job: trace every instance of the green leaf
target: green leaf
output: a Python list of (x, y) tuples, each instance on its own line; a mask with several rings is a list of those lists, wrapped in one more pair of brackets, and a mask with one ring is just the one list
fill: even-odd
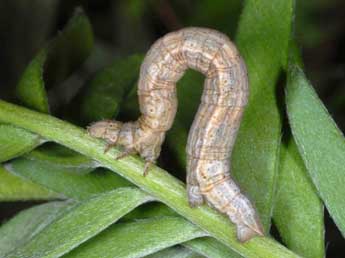
[(126, 222), (139, 219), (150, 218), (154, 217), (171, 216), (179, 216), (179, 215), (167, 206), (161, 203), (157, 202), (150, 202), (152, 203), (147, 203), (140, 206), (135, 209), (121, 218), (121, 222)]
[(17, 127), (9, 125), (0, 124), (0, 163), (11, 159), (29, 151), (33, 148), (43, 143), (45, 141), (37, 135)]
[[(17, 87), (17, 95), (23, 104), (38, 111), (48, 113), (49, 107), (47, 93), (45, 88), (51, 88), (61, 82), (82, 64), (91, 51), (93, 43), (93, 35), (91, 26), (87, 18), (80, 9), (78, 9), (63, 31), (35, 56), (24, 72)], [(12, 126), (0, 125), (0, 161), (5, 161), (11, 159), (31, 150), (37, 146), (43, 143), (38, 136), (21, 130)]]
[[(51, 165), (44, 162), (40, 162), (36, 160), (31, 160), (22, 158), (14, 161), (6, 166), (15, 174), (23, 178), (26, 178), (55, 191), (67, 197), (79, 200), (88, 198), (91, 195), (111, 190), (116, 187), (128, 186), (130, 183), (115, 174), (103, 169), (98, 169), (92, 173), (82, 176), (75, 175), (64, 171), (64, 169), (60, 170), (52, 169)], [(145, 218), (167, 216), (178, 216), (177, 214), (165, 205), (158, 203), (147, 203), (135, 209), (120, 219), (123, 221), (136, 220), (139, 218)], [(215, 255), (214, 246), (213, 248), (212, 240), (209, 240), (204, 243), (212, 242), (202, 249), (210, 253)], [(217, 244), (217, 249), (222, 249), (227, 254), (234, 253), (221, 244)], [(198, 248), (201, 248), (200, 243)]]
[(18, 214), (12, 219), (2, 226), (0, 228), (0, 235), (2, 236), (0, 239), (0, 256), (3, 257), (10, 252), (30, 241), (34, 236), (38, 234), (57, 217), (67, 210), (71, 206), (71, 202), (51, 202), (46, 204), (40, 205), (23, 211)]
[(206, 256), (199, 255), (190, 250), (187, 249), (180, 246), (176, 246), (168, 248), (158, 252), (151, 255), (145, 256), (145, 258), (199, 258), (204, 257)]
[(189, 248), (197, 253), (205, 255), (206, 257), (219, 258), (225, 258), (223, 257), (232, 258), (238, 258), (242, 257), (240, 254), (236, 253), (224, 245), (217, 241), (213, 238), (207, 237), (202, 237), (204, 238), (199, 238), (183, 243), (184, 246)]
[(71, 208), (64, 214), (52, 222), (46, 227), (30, 241), (13, 252), (9, 254), (6, 258), (28, 258), (51, 257), (59, 257), (99, 233), (135, 207), (145, 202), (153, 200), (150, 196), (135, 188), (119, 188), (119, 189), (98, 195), (95, 197), (78, 204)]
[(168, 132), (166, 136), (166, 141), (169, 151), (170, 149), (171, 154), (168, 158), (173, 159), (174, 164), (177, 166), (176, 171), (171, 171), (176, 175), (180, 176), (184, 178), (186, 177), (186, 165), (187, 159), (186, 148), (188, 136), (188, 130), (184, 128), (178, 117), (177, 117), (174, 122), (173, 126), (172, 127)]
[(33, 59), (25, 70), (19, 83), (17, 87), (17, 93), (18, 97), (25, 105), (38, 111), (48, 113), (49, 111), (48, 97), (46, 91), (44, 87), (44, 80), (43, 75), (44, 69), (43, 67), (47, 57), (46, 49), (44, 49), (38, 53), (34, 59)]
[[(227, 257), (231, 257), (235, 258), (242, 257), (224, 245), (214, 239), (208, 237), (204, 237), (191, 240), (187, 242), (183, 243), (183, 245), (202, 255), (206, 255), (208, 257), (216, 258)], [(179, 216), (174, 211), (165, 205), (155, 202), (144, 204), (138, 207), (128, 214), (121, 218), (121, 221), (127, 222), (131, 220), (135, 220), (139, 219), (156, 217), (173, 216)]]
[(130, 183), (119, 176), (104, 169), (100, 168), (91, 173), (82, 176), (75, 173), (67, 172), (64, 167), (52, 166), (48, 163), (35, 160), (31, 160), (24, 158), (20, 158), (6, 164), (6, 168), (13, 174), (21, 177), (33, 182), (57, 193), (59, 193), (68, 198), (79, 200), (87, 199), (92, 195), (109, 191), (117, 187), (130, 186)]
[(66, 258), (71, 258), (75, 257), (82, 258), (86, 257), (89, 258), (95, 257), (96, 258), (101, 257), (106, 258), (119, 257), (123, 258), (130, 257), (141, 257), (180, 243), (199, 237), (206, 235), (201, 229), (182, 218), (176, 217), (163, 217), (161, 218), (157, 218), (141, 220), (134, 222), (115, 224), (89, 241), (83, 244), (68, 254), (63, 257)]
[(83, 122), (87, 122), (88, 123), (102, 119), (116, 117), (123, 100), (128, 94), (139, 75), (139, 69), (143, 58), (139, 55), (134, 55), (127, 58), (116, 61), (110, 66), (102, 70), (86, 85), (85, 89), (80, 96), (81, 102), (81, 109), (78, 114)]
[[(50, 165), (35, 161), (23, 159), (18, 159), (12, 162), (11, 171), (19, 175), (23, 178), (27, 178), (56, 191), (65, 196), (77, 199), (84, 199), (97, 192), (108, 191), (113, 188), (118, 187), (125, 186), (129, 184), (126, 180), (119, 178), (115, 174), (104, 171), (102, 175), (101, 169), (99, 169), (90, 174), (82, 176), (76, 176), (72, 174), (61, 171), (56, 171), (52, 170)], [(141, 218), (145, 218), (167, 216), (179, 216), (166, 206), (160, 203), (147, 203), (135, 209), (120, 219), (122, 221), (126, 221)], [(222, 253), (228, 254), (233, 252), (219, 243), (213, 244), (214, 240), (210, 239), (201, 243), (208, 246), (203, 247), (199, 244), (198, 246), (199, 252), (203, 251), (215, 255), (219, 253)], [(229, 256), (233, 258), (237, 256)]]
[(195, 209), (189, 207), (184, 184), (165, 171), (153, 165), (147, 177), (143, 177), (144, 162), (137, 157), (133, 156), (128, 157), (118, 160), (114, 160), (114, 155), (118, 155), (121, 151), (117, 148), (112, 148), (108, 153), (104, 154), (105, 142), (99, 139), (96, 139), (90, 136), (82, 129), (53, 117), (42, 113), (37, 112), (0, 100), (0, 121), (18, 126), (36, 133), (49, 140), (56, 142), (95, 160), (104, 166), (118, 173), (167, 205), (181, 215), (203, 229), (212, 236), (216, 238), (224, 244), (246, 257), (277, 257), (281, 258), (290, 257), (299, 257), (272, 239), (267, 237), (257, 237), (244, 244), (239, 243), (235, 235), (235, 227), (228, 219), (214, 210), (206, 206), (199, 207)]
[(93, 44), (93, 35), (91, 26), (89, 21), (81, 9), (77, 9), (74, 15), (70, 20), (62, 32), (37, 54), (25, 70), (17, 87), (17, 94), (21, 101), (27, 106), (38, 111), (48, 113), (49, 111), (48, 97), (45, 88), (51, 88), (60, 83), (85, 61), (86, 57), (90, 54)]
[(186, 161), (186, 147), (189, 129), (193, 121), (199, 105), (203, 88), (203, 81), (204, 79), (202, 75), (192, 70), (188, 70), (181, 80), (177, 82), (177, 86), (178, 108), (175, 120), (171, 129), (167, 132), (166, 139), (167, 144), (170, 150), (174, 156), (174, 161), (178, 166), (178, 171), (175, 171), (177, 175), (185, 175)]
[(246, 108), (232, 157), (232, 172), (236, 180), (244, 191), (254, 202), (267, 233), (270, 226), (276, 181), (282, 125), (276, 97), (276, 85), (281, 68), (287, 63), (287, 54), (292, 22), (294, 14), (293, 8), (294, 0), (272, 0), (253, 1), (247, 0), (240, 20), (236, 40), (239, 50), (247, 65), (250, 87), (249, 103)]
[(199, 105), (200, 105), (200, 101), (203, 88), (203, 84), (204, 78), (201, 73), (195, 72), (197, 71), (188, 70), (181, 80), (177, 82), (177, 90), (178, 104), (178, 108), (176, 116), (176, 120), (179, 121), (184, 128), (188, 130), (190, 127), (193, 121)]
[(324, 223), (323, 216), (324, 212), (323, 205), (317, 194), (316, 190), (307, 174), (305, 167), (294, 142), (291, 140), (287, 146), (282, 143), (281, 148), (280, 174), (279, 174), (276, 198), (273, 217), (281, 237), (288, 247), (292, 250), (304, 257), (317, 258), (325, 257), (324, 242)]
[(29, 200), (37, 200), (52, 199), (62, 197), (60, 195), (43, 187), (23, 178), (14, 175), (10, 173), (0, 164), (0, 201), (6, 201)]
[(52, 144), (46, 144), (36, 149), (25, 155), (26, 158), (32, 160), (36, 160), (44, 162), (65, 172), (75, 173), (80, 175), (89, 173), (99, 166), (96, 162), (78, 153), (71, 150), (60, 145)]
[(345, 214), (344, 210), (345, 204), (345, 187), (345, 169), (344, 165), (345, 147), (345, 143), (343, 135), (334, 122), (303, 73), (299, 66), (292, 62), (289, 67), (286, 102), (289, 120), (292, 130), (293, 135), (308, 172), (321, 198), (325, 204), (332, 218), (345, 237)]

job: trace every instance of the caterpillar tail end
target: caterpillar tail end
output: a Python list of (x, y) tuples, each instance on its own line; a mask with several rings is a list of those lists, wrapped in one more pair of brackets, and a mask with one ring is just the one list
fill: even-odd
[(245, 242), (251, 239), (256, 236), (264, 236), (264, 231), (260, 221), (257, 220), (257, 221), (249, 223), (243, 224), (238, 224), (237, 227), (237, 237), (240, 242)]
[(237, 227), (237, 237), (240, 242), (245, 242), (256, 236), (264, 236), (265, 234), (264, 229), (257, 212), (247, 197), (239, 193), (233, 201), (233, 207), (236, 209), (229, 209), (227, 213), (230, 219)]

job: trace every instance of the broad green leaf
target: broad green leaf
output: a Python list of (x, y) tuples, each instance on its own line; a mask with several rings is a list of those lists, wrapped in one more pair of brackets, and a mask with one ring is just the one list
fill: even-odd
[(280, 234), (285, 244), (292, 250), (304, 257), (317, 258), (325, 257), (324, 242), (324, 223), (323, 216), (324, 212), (323, 205), (317, 194), (316, 190), (310, 179), (294, 142), (290, 141), (288, 146), (281, 144), (281, 150), (280, 171), (278, 181), (275, 206), (274, 209), (273, 218)]
[(29, 151), (34, 147), (35, 147), (43, 143), (45, 141), (37, 135), (17, 127), (10, 125), (0, 124), (0, 162), (3, 162), (13, 158), (21, 155)]
[(41, 200), (48, 199), (61, 198), (62, 196), (57, 193), (53, 192), (42, 186), (34, 183), (24, 178), (16, 176), (12, 174), (8, 171), (0, 164), (0, 201), (5, 201), (28, 200)]
[(182, 247), (180, 246), (175, 246), (173, 247), (167, 248), (163, 250), (158, 252), (151, 255), (145, 256), (145, 258), (199, 258), (206, 257), (198, 254), (197, 254), (190, 250)]
[(18, 98), (27, 106), (38, 111), (48, 113), (49, 111), (48, 96), (47, 98), (46, 88), (50, 88), (60, 83), (85, 61), (86, 57), (90, 54), (93, 44), (93, 35), (91, 26), (89, 21), (81, 9), (77, 9), (74, 15), (70, 20), (62, 32), (37, 54), (25, 70), (19, 83), (17, 89)]
[(48, 163), (35, 160), (31, 160), (24, 158), (20, 158), (6, 164), (6, 168), (13, 174), (26, 179), (62, 195), (63, 197), (79, 200), (87, 199), (92, 195), (108, 191), (118, 187), (128, 186), (132, 185), (130, 183), (121, 177), (104, 169), (100, 168), (92, 172), (82, 176), (75, 173), (71, 173), (69, 170), (67, 173), (63, 167), (53, 166)]
[(331, 216), (342, 233), (345, 237), (345, 214), (344, 210), (345, 204), (345, 187), (345, 168), (344, 164), (345, 148), (345, 143), (343, 135), (334, 122), (303, 73), (299, 66), (292, 62), (289, 67), (286, 102), (289, 120), (294, 138), (301, 156), (304, 162), (308, 172), (321, 198), (325, 204)]
[(72, 202), (51, 202), (46, 204), (40, 205), (23, 211), (18, 214), (12, 219), (5, 224), (0, 227), (0, 257), (5, 257), (5, 255), (28, 242), (37, 234), (38, 234), (55, 219), (72, 206)]
[(82, 258), (96, 258), (101, 257), (106, 258), (119, 257), (123, 258), (130, 257), (140, 257), (148, 255), (171, 246), (199, 237), (206, 235), (201, 229), (182, 218), (176, 217), (163, 217), (161, 218), (157, 218), (141, 220), (134, 222), (115, 224), (89, 241), (83, 244), (68, 254), (63, 257), (66, 258), (71, 258), (75, 257)]
[(250, 87), (250, 95), (238, 136), (232, 158), (232, 173), (243, 190), (254, 202), (259, 212), (260, 216), (267, 233), (269, 228), (273, 204), (274, 191), (276, 183), (281, 133), (281, 120), (276, 97), (276, 85), (281, 68), (287, 63), (287, 54), (292, 22), (294, 14), (293, 8), (294, 0), (265, 0), (259, 1), (247, 0), (240, 20), (236, 40), (239, 50), (247, 65)]
[(41, 162), (44, 162), (52, 166), (62, 170), (66, 172), (74, 173), (82, 175), (82, 174), (86, 174), (92, 171), (99, 166), (96, 162), (78, 153), (71, 150), (60, 145), (52, 144), (46, 144), (36, 149), (25, 155), (26, 158), (32, 160), (37, 160)]
[(151, 201), (152, 197), (135, 188), (119, 188), (119, 189), (98, 195), (90, 199), (80, 203), (71, 208), (64, 214), (52, 222), (46, 227), (30, 241), (13, 252), (6, 256), (6, 258), (20, 258), (59, 257), (68, 252), (87, 240), (98, 234), (125, 214), (144, 202)]
[(225, 258), (223, 257), (232, 258), (239, 258), (243, 257), (239, 254), (230, 249), (213, 238), (207, 237), (202, 237), (204, 238), (199, 238), (183, 243), (184, 246), (189, 248), (197, 253), (205, 255), (206, 257), (219, 258)]
[(142, 56), (138, 55), (134, 55), (127, 58), (116, 61), (110, 66), (102, 70), (86, 85), (85, 89), (80, 96), (81, 105), (81, 109), (78, 116), (80, 116), (82, 121), (88, 123), (102, 119), (116, 117), (123, 100), (130, 91), (133, 85), (136, 81), (139, 75), (139, 70), (142, 60)]

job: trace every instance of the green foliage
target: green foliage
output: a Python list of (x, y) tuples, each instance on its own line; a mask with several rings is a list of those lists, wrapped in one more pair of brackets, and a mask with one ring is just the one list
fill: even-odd
[(52, 199), (61, 197), (59, 194), (54, 192), (23, 178), (17, 176), (7, 170), (1, 165), (0, 168), (1, 187), (0, 188), (0, 201), (5, 201), (28, 200), (35, 200)]
[[(105, 142), (88, 136), (85, 130), (48, 114), (50, 109), (47, 89), (57, 86), (80, 67), (92, 49), (93, 35), (89, 21), (82, 11), (78, 10), (61, 33), (36, 55), (24, 72), (17, 89), (18, 97), (27, 108), (0, 101), (0, 161), (5, 162), (0, 168), (0, 197), (2, 201), (44, 199), (60, 199), (21, 212), (0, 228), (0, 257), (245, 257), (324, 257), (323, 202), (343, 234), (345, 233), (344, 200), (345, 172), (341, 162), (344, 155), (344, 139), (303, 74), (299, 57), (293, 42), (292, 26), (295, 13), (293, 0), (256, 1), (247, 0), (242, 11), (234, 2), (237, 17), (241, 12), (236, 37), (236, 43), (247, 64), (251, 93), (232, 158), (232, 175), (255, 204), (266, 229), (267, 237), (257, 237), (244, 244), (238, 242), (235, 235), (235, 227), (228, 219), (206, 205), (194, 209), (189, 207), (186, 196), (185, 184), (172, 175), (184, 178), (185, 148), (189, 128), (199, 104), (202, 87), (203, 77), (195, 72), (188, 72), (178, 83), (179, 107), (174, 125), (167, 135), (164, 152), (170, 161), (162, 160), (158, 163), (170, 173), (154, 165), (146, 178), (142, 176), (144, 163), (139, 157), (131, 156), (118, 161), (113, 158), (122, 151), (116, 147), (104, 154)], [(83, 124), (106, 118), (136, 119), (139, 112), (135, 84), (138, 78), (142, 55), (134, 55), (116, 60), (109, 66), (96, 73), (80, 92), (69, 108), (77, 111), (76, 123)], [(288, 129), (282, 126), (285, 108), (277, 96), (277, 80), (285, 68), (287, 78), (286, 106), (293, 139)], [(187, 23), (208, 25), (202, 14), (209, 10), (210, 2), (204, 1), (198, 6), (200, 15), (190, 19)], [(268, 235), (272, 217), (286, 248)], [(143, 2), (131, 1), (133, 15), (140, 16)], [(229, 13), (227, 1), (217, 1), (213, 8)], [(228, 33), (233, 31), (233, 27), (215, 23), (209, 26)]]
[(37, 184), (45, 187), (57, 193), (62, 193), (65, 198), (69, 198), (79, 200), (87, 199), (94, 194), (105, 192), (117, 187), (124, 186), (130, 186), (130, 183), (119, 176), (102, 168), (97, 169), (93, 172), (83, 176), (66, 170), (64, 166), (52, 166), (51, 164), (40, 161), (23, 158), (19, 158), (10, 163), (6, 164), (6, 168), (14, 174)]
[[(77, 9), (74, 15), (67, 24), (65, 29), (34, 57), (23, 73), (16, 90), (19, 100), (26, 106), (41, 112), (49, 113), (49, 106), (46, 88), (51, 88), (57, 85), (63, 81), (83, 63), (92, 50), (93, 42), (93, 33), (88, 19), (84, 14), (82, 10)], [(6, 125), (0, 125), (0, 138), (1, 142), (0, 153), (0, 161), (5, 161), (18, 156), (31, 150), (44, 142), (44, 139), (34, 134), (12, 126)]]
[(165, 257), (174, 258), (201, 258), (205, 256), (199, 255), (185, 248), (177, 246), (174, 247), (168, 248), (158, 252), (151, 255), (145, 256), (145, 258), (167, 258)]
[(33, 148), (39, 145), (45, 141), (41, 137), (37, 135), (17, 127), (9, 125), (0, 124), (0, 139), (1, 143), (0, 148), (0, 161), (3, 162), (9, 160), (13, 158), (21, 155), (29, 151)]
[(78, 153), (74, 152), (69, 149), (65, 148), (60, 145), (52, 144), (47, 144), (35, 149), (24, 156), (28, 159), (40, 161), (45, 163), (51, 167), (55, 168), (56, 167), (61, 170), (75, 174), (86, 174), (94, 170), (98, 166), (97, 163), (86, 157)]
[[(153, 218), (130, 222), (117, 224), (112, 226), (94, 238), (93, 241), (87, 242), (64, 257), (68, 258), (87, 258), (85, 257), (95, 258), (99, 257), (110, 258), (115, 256), (122, 257), (141, 257), (158, 251), (171, 246), (187, 241), (191, 239), (200, 237), (205, 235), (204, 231), (180, 217), (162, 217), (158, 218)], [(106, 249), (107, 253), (104, 253), (104, 249)]]
[[(235, 177), (246, 193), (254, 200), (262, 219), (266, 231), (269, 230), (275, 191), (277, 174), (282, 125), (276, 97), (276, 86), (279, 74), (288, 54), (288, 45), (291, 34), (294, 1), (274, 1), (274, 5), (268, 1), (249, 1), (243, 10), (236, 39), (240, 51), (247, 65), (250, 84), (250, 94), (249, 103), (246, 109), (232, 157), (233, 161), (232, 171)], [(268, 15), (271, 19), (262, 19)]]
[(70, 20), (63, 31), (44, 48), (38, 53), (27, 67), (22, 76), (17, 88), (17, 93), (19, 98), (26, 106), (41, 112), (49, 113), (49, 104), (46, 89), (54, 87), (64, 80), (83, 63), (86, 58), (91, 52), (93, 44), (93, 36), (91, 26), (88, 19), (84, 14), (82, 10), (77, 9), (74, 15)]
[(22, 246), (26, 243), (30, 241), (34, 236), (38, 234), (57, 217), (63, 213), (68, 210), (71, 205), (71, 202), (62, 202), (52, 201), (52, 202), (34, 207), (21, 212), (16, 216), (0, 228), (1, 239), (0, 240), (0, 256), (3, 257), (7, 254)]
[(276, 195), (276, 201), (274, 209), (273, 219), (284, 241), (292, 250), (305, 257), (323, 257), (324, 253), (324, 234), (323, 205), (317, 194), (316, 190), (308, 176), (305, 167), (296, 147), (296, 145), (292, 140), (286, 145), (282, 144), (277, 188)]
[(79, 114), (81, 120), (89, 123), (95, 121), (108, 118), (116, 117), (119, 111), (124, 99), (130, 92), (131, 88), (138, 78), (139, 68), (143, 58), (137, 54), (128, 58), (116, 62), (112, 65), (99, 72), (86, 86), (81, 95), (81, 109)]
[(37, 234), (31, 241), (17, 248), (6, 256), (15, 258), (44, 257), (59, 257), (68, 252), (95, 235), (102, 231), (136, 206), (153, 199), (151, 197), (139, 190), (134, 188), (120, 188), (96, 196), (85, 201), (76, 204), (72, 204), (63, 214), (56, 216), (54, 220), (42, 230), (41, 234)]
[(286, 102), (289, 119), (293, 135), (308, 172), (319, 195), (325, 204), (330, 214), (344, 236), (345, 232), (344, 197), (345, 191), (344, 187), (345, 181), (345, 170), (343, 164), (343, 159), (345, 151), (345, 143), (343, 135), (336, 125), (311, 86), (298, 64), (291, 61), (289, 68)]

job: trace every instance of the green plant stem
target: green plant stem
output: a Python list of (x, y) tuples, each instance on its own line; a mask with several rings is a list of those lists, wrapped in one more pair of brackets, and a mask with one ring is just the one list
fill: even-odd
[(267, 237), (257, 237), (243, 244), (236, 239), (234, 225), (230, 223), (229, 219), (206, 206), (199, 207), (193, 209), (189, 207), (184, 184), (165, 171), (153, 165), (147, 178), (143, 176), (144, 163), (139, 157), (129, 157), (119, 160), (115, 160), (114, 156), (119, 154), (119, 150), (114, 148), (104, 155), (105, 145), (103, 141), (90, 137), (85, 130), (51, 116), (37, 112), (0, 100), (0, 121), (18, 126), (40, 135), (48, 140), (53, 141), (72, 149), (97, 161), (103, 166), (108, 168), (116, 172), (173, 209), (178, 213), (203, 229), (211, 235), (240, 254), (245, 257), (277, 257), (281, 258), (298, 256), (272, 239)]

